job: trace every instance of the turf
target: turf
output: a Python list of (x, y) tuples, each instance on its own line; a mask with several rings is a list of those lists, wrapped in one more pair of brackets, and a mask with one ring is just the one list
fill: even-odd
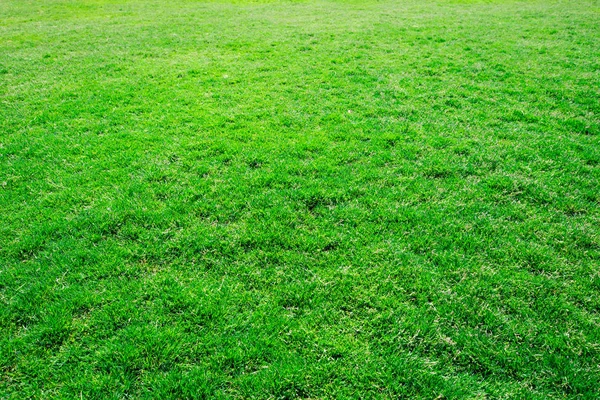
[(0, 398), (425, 398), (600, 399), (600, 2), (596, 1), (343, 1), (245, 2), (54, 0), (0, 0)]

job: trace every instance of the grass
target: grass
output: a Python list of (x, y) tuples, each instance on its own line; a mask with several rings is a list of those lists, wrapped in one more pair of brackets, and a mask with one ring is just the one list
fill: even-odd
[(0, 0), (0, 398), (439, 398), (598, 399), (600, 394), (600, 6), (599, 1), (299, 1), (293, 2)]

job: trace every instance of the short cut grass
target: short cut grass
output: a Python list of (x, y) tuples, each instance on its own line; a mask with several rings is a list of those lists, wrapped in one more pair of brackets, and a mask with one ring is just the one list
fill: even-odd
[(600, 3), (596, 0), (554, 1), (448, 1), (426, 0), (250, 2), (55, 0), (0, 0), (0, 398), (278, 398), (433, 398), (600, 399)]

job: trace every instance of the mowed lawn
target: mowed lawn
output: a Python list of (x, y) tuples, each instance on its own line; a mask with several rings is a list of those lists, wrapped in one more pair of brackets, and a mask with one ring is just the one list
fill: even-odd
[(238, 2), (207, 1), (0, 0), (0, 399), (51, 398), (116, 399), (120, 398), (395, 399), (599, 399), (600, 393), (600, 3), (596, 0), (566, 1), (452, 0)]

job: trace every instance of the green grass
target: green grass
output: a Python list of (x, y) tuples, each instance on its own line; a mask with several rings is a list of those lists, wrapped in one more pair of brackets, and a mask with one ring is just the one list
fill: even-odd
[(345, 1), (245, 2), (54, 0), (0, 0), (0, 398), (433, 398), (600, 399), (600, 1)]

